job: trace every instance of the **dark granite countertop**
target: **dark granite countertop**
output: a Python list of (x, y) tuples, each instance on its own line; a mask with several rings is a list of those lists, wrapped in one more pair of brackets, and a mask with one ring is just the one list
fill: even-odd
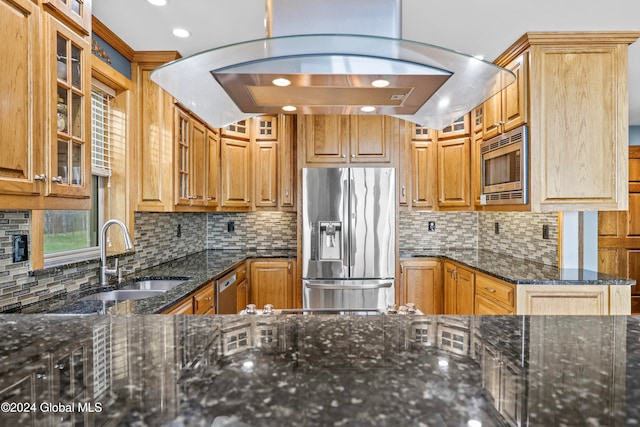
[(640, 317), (551, 317), (351, 316), (318, 315), (258, 316), (146, 316), (0, 315), (0, 393), (2, 425), (66, 425), (231, 426), (483, 426), (631, 426), (640, 423)]
[[(248, 259), (253, 258), (295, 258), (297, 254), (295, 249), (276, 249), (264, 250), (249, 249), (245, 250), (208, 250), (196, 253), (177, 259), (125, 276), (123, 283), (107, 288), (101, 289), (97, 288), (64, 294), (23, 308), (19, 312), (24, 314), (43, 313), (58, 313), (89, 314), (98, 313), (149, 314), (161, 312), (191, 294), (204, 284), (221, 277), (235, 268)], [(122, 301), (117, 303), (110, 301), (80, 301), (82, 297), (104, 290), (118, 289), (137, 279), (143, 278), (185, 278), (184, 283), (158, 296), (137, 300)]]
[(554, 285), (560, 284), (583, 285), (635, 285), (634, 280), (583, 269), (560, 269), (555, 266), (529, 261), (494, 252), (483, 250), (461, 249), (452, 249), (444, 248), (425, 250), (417, 249), (404, 251), (400, 254), (401, 259), (420, 257), (435, 257), (446, 258), (511, 283), (516, 284)]

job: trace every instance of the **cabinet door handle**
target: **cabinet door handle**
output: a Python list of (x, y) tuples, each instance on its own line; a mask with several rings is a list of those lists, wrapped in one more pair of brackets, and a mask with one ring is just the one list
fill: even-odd
[(39, 174), (41, 175), (36, 175), (34, 176), (34, 180), (41, 181), (45, 181), (46, 179), (46, 174)]
[(205, 297), (204, 300), (206, 301), (210, 301), (213, 299), (210, 297)]
[(289, 189), (287, 186), (285, 189), (285, 197), (289, 197)]
[(402, 197), (405, 197), (406, 195), (406, 191), (405, 186), (402, 186), (401, 189), (401, 193)]
[(198, 198), (197, 196), (187, 196), (187, 199), (192, 200), (194, 200)]
[(52, 182), (57, 183), (61, 183), (63, 182), (63, 178), (60, 176), (56, 177), (52, 177), (51, 180)]
[(404, 264), (401, 263), (400, 265), (401, 273), (402, 274), (404, 274)]
[(209, 197), (208, 196), (207, 201), (212, 201), (213, 199), (213, 197)]
[(497, 291), (486, 286), (483, 286), (483, 290), (484, 289), (489, 292), (491, 293), (495, 293)]
[(291, 263), (288, 263), (288, 271), (291, 272)]

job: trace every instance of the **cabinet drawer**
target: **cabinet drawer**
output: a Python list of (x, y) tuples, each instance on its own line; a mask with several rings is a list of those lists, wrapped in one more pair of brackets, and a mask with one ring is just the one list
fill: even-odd
[(477, 275), (476, 280), (476, 292), (478, 295), (482, 295), (509, 307), (513, 310), (515, 306), (515, 286), (497, 281), (481, 275)]
[(236, 269), (236, 281), (239, 283), (243, 280), (247, 278), (247, 263), (244, 263)]
[(491, 299), (484, 297), (483, 293), (476, 296), (475, 301), (475, 308), (474, 315), (512, 315), (514, 314), (513, 310), (509, 310), (504, 306), (498, 304)]

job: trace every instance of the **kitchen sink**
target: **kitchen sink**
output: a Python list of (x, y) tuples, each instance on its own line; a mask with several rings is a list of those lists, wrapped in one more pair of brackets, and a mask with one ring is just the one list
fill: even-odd
[(167, 291), (185, 282), (189, 278), (178, 278), (176, 279), (140, 279), (133, 282), (122, 287), (123, 290), (132, 290)]
[(166, 293), (166, 290), (151, 290), (129, 289), (118, 289), (120, 290), (106, 291), (88, 295), (80, 299), (80, 301), (113, 301), (136, 300), (148, 298)]

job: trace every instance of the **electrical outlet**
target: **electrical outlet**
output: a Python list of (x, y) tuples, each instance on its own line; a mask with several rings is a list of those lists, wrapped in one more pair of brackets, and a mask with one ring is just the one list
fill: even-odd
[(543, 239), (548, 239), (550, 238), (549, 233), (549, 225), (543, 225), (542, 228), (542, 235)]
[(436, 226), (435, 221), (428, 221), (428, 231), (430, 232), (434, 232), (436, 228)]
[(181, 237), (182, 233), (181, 228), (181, 224), (178, 224), (177, 227), (176, 235), (177, 237)]
[(494, 230), (495, 234), (499, 234), (500, 230), (499, 229), (499, 222), (495, 222), (494, 225)]
[(235, 223), (234, 221), (231, 221), (227, 222), (227, 230), (230, 234), (231, 233), (235, 232)]
[(12, 246), (13, 262), (23, 262), (28, 260), (28, 239), (27, 235), (12, 235)]

